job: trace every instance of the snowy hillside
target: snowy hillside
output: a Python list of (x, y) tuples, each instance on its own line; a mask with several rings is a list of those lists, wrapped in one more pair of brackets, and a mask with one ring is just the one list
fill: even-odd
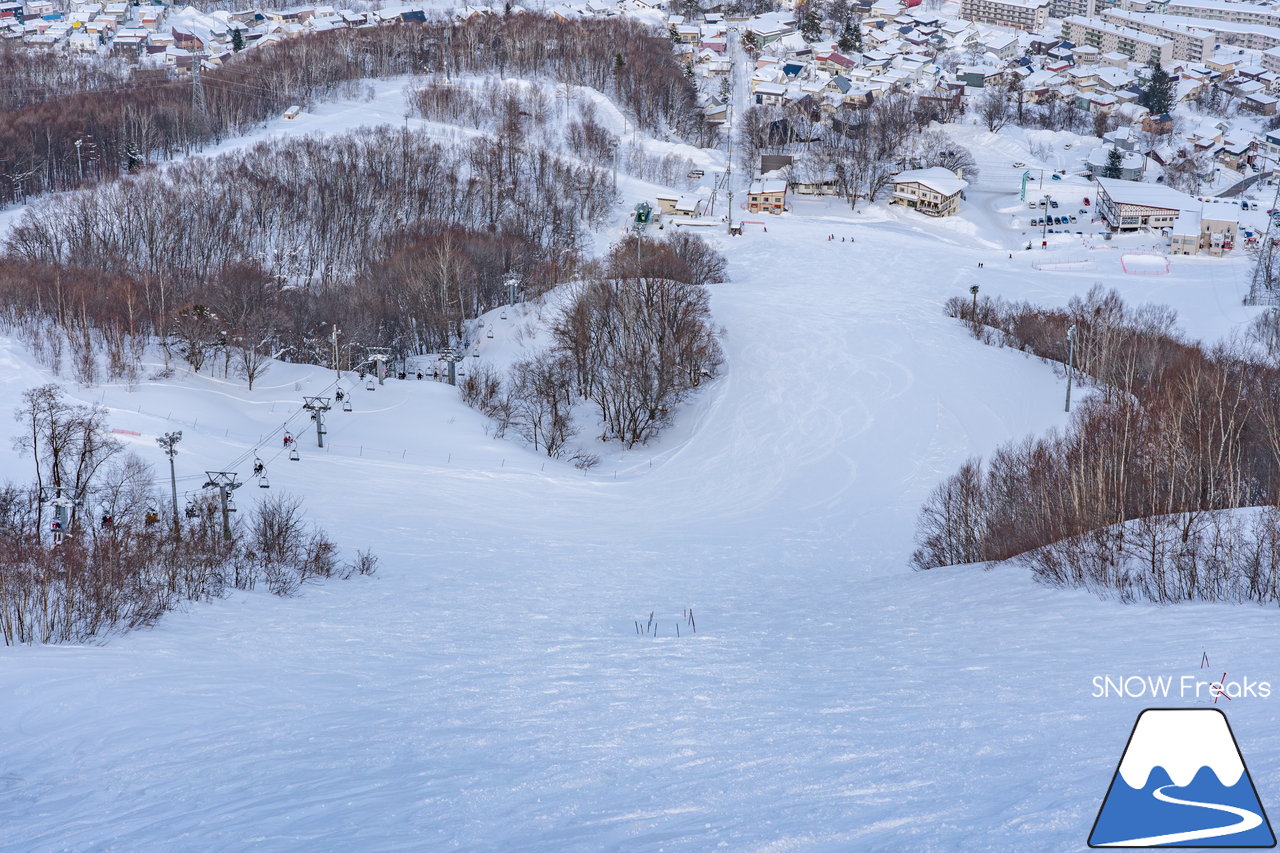
[[(909, 571), (917, 509), (931, 488), (965, 459), (1013, 438), (1064, 424), (1062, 384), (1042, 362), (976, 342), (941, 306), (976, 282), (984, 292), (1057, 305), (1101, 280), (1133, 300), (1172, 304), (1191, 334), (1217, 338), (1247, 319), (1241, 260), (1178, 259), (1164, 276), (1126, 276), (1120, 258), (1140, 245), (1092, 250), (1074, 234), (1027, 252), (1016, 186), (971, 191), (963, 216), (938, 222), (883, 204), (853, 215), (844, 203), (808, 201), (740, 237), (711, 236), (729, 259), (731, 282), (713, 287), (714, 319), (725, 327), (726, 374), (694, 398), (658, 444), (609, 457), (587, 473), (487, 434), (485, 421), (442, 383), (393, 380), (371, 392), (347, 374), (354, 411), (330, 413), (329, 449), (318, 450), (298, 409), (302, 396), (332, 389), (332, 371), (276, 363), (254, 391), (203, 376), (68, 391), (109, 408), (113, 427), (139, 432), (135, 449), (159, 464), (155, 435), (181, 428), (180, 489), (248, 453), (289, 418), (303, 458), (264, 454), (272, 488), (303, 496), (309, 515), (350, 547), (372, 547), (383, 561), (376, 577), (308, 587), (295, 599), (248, 593), (166, 616), (158, 626), (92, 646), (0, 648), (0, 850), (705, 850), (1080, 851), (1135, 719), (1151, 698), (1094, 698), (1094, 675), (1201, 675), (1202, 653), (1219, 672), (1269, 679), (1280, 630), (1271, 611), (1195, 604), (1164, 609), (1038, 586), (1014, 568)], [(1263, 804), (1280, 801), (1280, 707), (1274, 697), (1232, 700), (1230, 718)], [(12, 339), (3, 340), (0, 409), (13, 409), (22, 390), (49, 379)], [(391, 89), (367, 105), (330, 105), (298, 129), (401, 115)], [(472, 362), (510, 360), (525, 313), (512, 312)], [(5, 451), (0, 473), (24, 480), (26, 462)], [(1207, 704), (1205, 695), (1157, 700), (1155, 704)], [(634, 632), (653, 612), (657, 638)], [(621, 180), (628, 201), (649, 188)], [(681, 617), (693, 608), (696, 635)]]

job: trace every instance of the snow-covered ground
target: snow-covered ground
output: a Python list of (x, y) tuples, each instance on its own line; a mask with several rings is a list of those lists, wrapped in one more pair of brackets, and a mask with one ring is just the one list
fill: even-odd
[[(264, 446), (272, 488), (305, 496), (310, 515), (347, 548), (371, 546), (383, 559), (378, 576), (309, 587), (297, 599), (247, 593), (168, 616), (156, 627), (93, 646), (0, 649), (0, 845), (4, 850), (595, 850), (1080, 851), (1138, 712), (1146, 706), (1206, 705), (1208, 698), (1094, 699), (1094, 675), (1195, 675), (1206, 651), (1214, 671), (1271, 680), (1280, 629), (1271, 611), (1253, 607), (1118, 605), (1081, 592), (1042, 588), (1014, 568), (909, 571), (916, 512), (927, 491), (965, 459), (1015, 437), (1064, 424), (1062, 384), (1043, 363), (974, 341), (940, 306), (969, 288), (1056, 305), (1100, 281), (1134, 300), (1172, 304), (1195, 336), (1220, 337), (1245, 320), (1243, 260), (1173, 259), (1168, 275), (1124, 275), (1119, 256), (1143, 250), (1137, 237), (1091, 250), (1076, 234), (1028, 252), (1007, 189), (971, 193), (963, 216), (942, 222), (883, 205), (855, 215), (841, 202), (808, 201), (738, 238), (714, 236), (730, 259), (732, 282), (714, 287), (714, 315), (726, 328), (727, 372), (681, 412), (677, 427), (653, 447), (611, 457), (587, 473), (486, 435), (484, 422), (441, 383), (393, 380), (371, 392), (348, 377), (356, 411), (330, 413), (329, 450), (318, 450), (297, 412), (302, 396), (331, 388), (333, 372), (278, 363), (254, 392), (204, 376), (72, 392), (110, 407), (112, 426), (141, 432), (135, 447), (159, 464), (154, 435), (183, 428), (178, 464), (184, 490), (240, 457), (289, 418), (304, 458), (296, 464)], [(1280, 695), (1230, 701), (1230, 719), (1264, 806), (1280, 799)], [(45, 378), (12, 341), (0, 348), (0, 409)], [(497, 320), (476, 361), (509, 359), (532, 307)], [(0, 474), (25, 480), (25, 462), (5, 450)], [(660, 625), (657, 639), (634, 633), (652, 611)], [(696, 636), (681, 620), (693, 608)]]

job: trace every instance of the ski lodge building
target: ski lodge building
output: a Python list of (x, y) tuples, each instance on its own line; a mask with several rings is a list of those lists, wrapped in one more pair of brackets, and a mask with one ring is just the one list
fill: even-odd
[(1173, 227), (1183, 211), (1199, 211), (1201, 205), (1196, 199), (1169, 187), (1124, 180), (1098, 177), (1096, 181), (1098, 209), (1111, 231), (1132, 231), (1147, 227), (1157, 229)]

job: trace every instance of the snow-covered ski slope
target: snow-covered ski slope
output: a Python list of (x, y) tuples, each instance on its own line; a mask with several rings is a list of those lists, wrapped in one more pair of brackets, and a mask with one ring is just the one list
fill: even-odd
[[(985, 292), (1060, 302), (1098, 281), (1179, 307), (1196, 333), (1223, 334), (1243, 319), (1236, 263), (1178, 262), (1160, 279), (1121, 276), (1115, 250), (1083, 272), (1035, 272), (1031, 252), (1007, 252), (993, 232), (998, 200), (973, 192), (965, 218), (936, 223), (898, 209), (850, 216), (842, 205), (809, 203), (724, 245), (734, 281), (714, 287), (715, 318), (726, 327), (727, 372), (682, 412), (676, 428), (655, 445), (582, 472), (485, 435), (483, 421), (441, 384), (407, 381), (355, 392), (355, 413), (331, 412), (328, 453), (294, 420), (304, 459), (268, 458), (272, 487), (305, 496), (310, 515), (347, 548), (372, 546), (383, 559), (378, 576), (307, 587), (297, 599), (243, 594), (167, 616), (159, 626), (96, 646), (0, 649), (0, 850), (592, 850), (1081, 851), (1139, 709), (1195, 703), (1196, 699), (1092, 699), (1094, 675), (1196, 675), (1205, 651), (1215, 671), (1271, 680), (1280, 628), (1271, 610), (1196, 604), (1162, 609), (1036, 586), (1019, 570), (960, 568), (913, 574), (907, 567), (917, 508), (929, 490), (968, 456), (1063, 422), (1061, 382), (1041, 363), (976, 342), (939, 307), (977, 281)], [(276, 364), (255, 392), (204, 377), (72, 392), (112, 408), (112, 426), (142, 432), (134, 446), (160, 464), (153, 436), (180, 427), (183, 489), (241, 455), (334, 377), (321, 369)], [(1280, 802), (1280, 697), (1238, 699), (1226, 708), (1264, 805)], [(0, 409), (13, 408), (22, 390), (46, 379), (11, 342), (0, 351)], [(511, 354), (514, 313), (480, 358)], [(25, 461), (5, 450), (0, 474), (26, 480)], [(684, 608), (694, 608), (698, 633), (673, 636)], [(638, 637), (632, 624), (655, 613), (659, 637)]]

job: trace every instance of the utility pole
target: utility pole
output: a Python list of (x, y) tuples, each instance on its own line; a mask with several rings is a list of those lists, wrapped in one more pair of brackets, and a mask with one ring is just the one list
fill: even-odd
[(224, 540), (231, 541), (232, 535), (230, 524), (230, 513), (236, 511), (231, 501), (231, 492), (243, 485), (238, 479), (238, 475), (233, 472), (219, 472), (207, 471), (208, 481), (204, 484), (204, 488), (215, 488), (219, 490)]
[(979, 285), (975, 284), (969, 288), (972, 298), (971, 321), (976, 329), (977, 323), (977, 301), (979, 290)]
[(508, 290), (509, 304), (514, 307), (517, 301), (520, 284), (520, 275), (513, 271), (506, 275), (505, 280)]
[(333, 323), (331, 336), (333, 349), (333, 362), (337, 379), (340, 380), (342, 375), (339, 362), (338, 337), (339, 329)]
[(81, 148), (83, 140), (82, 138), (77, 138), (74, 143), (76, 148), (79, 180), (83, 182), (83, 168), (81, 154)]
[(322, 397), (304, 397), (304, 408), (312, 412), (311, 418), (316, 424), (316, 431), (318, 447), (323, 449), (326, 431), (324, 427), (324, 413), (331, 409), (330, 398)]
[(1074, 348), (1076, 337), (1076, 325), (1072, 324), (1067, 330), (1068, 348), (1068, 363), (1066, 397), (1065, 411), (1070, 413), (1070, 407), (1072, 380), (1074, 368)]
[(733, 214), (732, 167), (733, 157), (733, 135), (735, 131), (733, 124), (733, 100), (731, 96), (728, 106), (727, 114), (728, 124), (728, 152), (725, 176), (725, 180), (727, 195), (727, 213), (728, 233), (733, 234), (732, 218)]
[(179, 533), (180, 527), (176, 486), (176, 475), (174, 461), (177, 452), (176, 447), (182, 438), (182, 431), (168, 432), (155, 440), (168, 457), (171, 473), (172, 518), (175, 535)]

